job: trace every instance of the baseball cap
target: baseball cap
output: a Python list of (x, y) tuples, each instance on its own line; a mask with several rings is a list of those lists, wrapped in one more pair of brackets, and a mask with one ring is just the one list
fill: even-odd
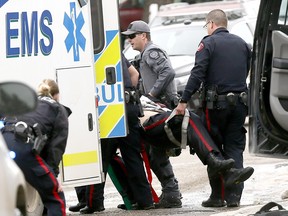
[(147, 23), (141, 20), (136, 20), (138, 21), (134, 21), (130, 23), (126, 31), (122, 32), (122, 34), (126, 35), (130, 35), (135, 33), (138, 32), (150, 32), (150, 29)]

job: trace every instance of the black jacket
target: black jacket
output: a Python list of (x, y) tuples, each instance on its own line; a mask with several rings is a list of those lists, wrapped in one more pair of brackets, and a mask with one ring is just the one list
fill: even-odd
[(203, 82), (205, 86), (217, 85), (218, 94), (224, 94), (230, 92), (238, 92), (247, 91), (246, 79), (250, 70), (251, 48), (243, 39), (233, 34), (230, 34), (226, 28), (219, 28), (214, 31), (212, 35), (204, 37), (199, 45), (195, 59), (195, 64), (192, 70), (184, 92), (183, 93), (182, 98), (184, 101), (188, 101), (192, 95), (198, 90), (202, 82)]
[(54, 171), (57, 177), (59, 173), (59, 169), (58, 167), (65, 151), (68, 135), (68, 114), (66, 109), (60, 104), (52, 99), (48, 97), (39, 97), (39, 101), (36, 110), (32, 112), (17, 117), (17, 120), (26, 122), (31, 127), (36, 123), (40, 124), (41, 131), (43, 135), (45, 134), (49, 137), (46, 144), (40, 155)]

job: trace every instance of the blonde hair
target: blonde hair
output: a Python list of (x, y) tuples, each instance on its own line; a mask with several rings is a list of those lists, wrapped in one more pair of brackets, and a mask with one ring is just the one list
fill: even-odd
[(54, 80), (50, 79), (45, 79), (42, 81), (43, 82), (39, 84), (38, 89), (38, 95), (51, 97), (52, 98), (55, 96), (53, 95), (59, 94), (59, 89), (58, 85)]

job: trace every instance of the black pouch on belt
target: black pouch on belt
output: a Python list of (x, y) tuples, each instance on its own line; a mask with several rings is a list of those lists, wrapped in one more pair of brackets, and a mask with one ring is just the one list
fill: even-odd
[(14, 127), (14, 131), (15, 137), (25, 142), (28, 140), (28, 126), (25, 122), (21, 121), (20, 121), (16, 123)]
[(238, 95), (235, 95), (235, 94), (231, 92), (226, 95), (226, 99), (229, 105), (231, 106), (235, 106), (237, 102), (238, 98)]

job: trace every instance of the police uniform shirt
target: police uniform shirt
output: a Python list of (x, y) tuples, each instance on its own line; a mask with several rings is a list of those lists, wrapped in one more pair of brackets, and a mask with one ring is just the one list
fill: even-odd
[(217, 85), (217, 90), (218, 94), (225, 94), (229, 92), (241, 92), (247, 90), (246, 78), (247, 78), (250, 67), (251, 49), (245, 41), (236, 35), (230, 34), (226, 28), (219, 28), (214, 31), (212, 35), (204, 37), (200, 44), (199, 44), (195, 59), (195, 63), (188, 81), (182, 96), (182, 100), (188, 101), (192, 95), (198, 90), (202, 82), (204, 82), (206, 86), (213, 85)]
[(168, 96), (175, 95), (177, 94), (175, 82), (174, 83), (175, 72), (173, 69), (165, 51), (155, 45), (149, 41), (144, 50), (141, 54), (140, 68), (140, 72), (143, 82), (143, 87), (146, 94), (151, 93), (154, 97), (158, 98), (161, 94), (165, 94)]

